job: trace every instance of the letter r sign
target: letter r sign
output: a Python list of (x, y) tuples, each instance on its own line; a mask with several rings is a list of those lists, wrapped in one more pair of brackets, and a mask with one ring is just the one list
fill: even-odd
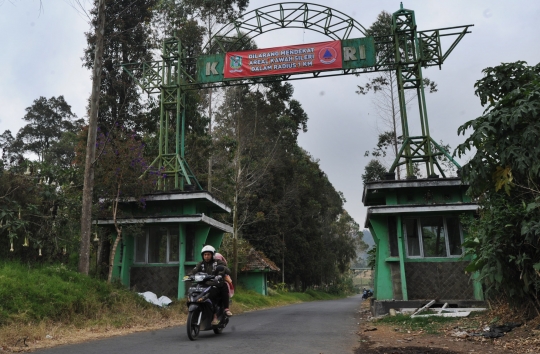
[[(343, 59), (344, 61), (348, 61), (357, 60), (357, 49), (354, 47), (343, 47)], [(359, 59), (363, 60), (366, 59), (366, 52), (365, 47), (364, 45), (360, 45), (359, 47), (358, 45), (358, 53)]]

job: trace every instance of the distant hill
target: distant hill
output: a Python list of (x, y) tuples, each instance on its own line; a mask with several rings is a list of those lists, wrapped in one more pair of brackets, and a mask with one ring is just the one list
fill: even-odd
[[(367, 253), (365, 252), (360, 252), (357, 254), (357, 258), (355, 262), (353, 262), (352, 267), (359, 268), (367, 267)], [(363, 232), (363, 241), (369, 246), (369, 250), (375, 246), (375, 243), (372, 235), (368, 229), (364, 229)]]
[(363, 241), (369, 245), (369, 248), (372, 248), (375, 244), (373, 237), (368, 229), (364, 229), (363, 232)]

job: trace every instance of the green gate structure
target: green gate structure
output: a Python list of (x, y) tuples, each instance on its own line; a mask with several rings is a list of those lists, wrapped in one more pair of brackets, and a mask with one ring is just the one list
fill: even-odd
[[(422, 76), (422, 67), (441, 66), (472, 25), (458, 26), (418, 32), (413, 12), (402, 8), (394, 14), (392, 33), (382, 37), (351, 38), (352, 34), (366, 36), (366, 28), (346, 14), (326, 6), (307, 3), (288, 2), (266, 6), (246, 13), (243, 21), (234, 21), (217, 32), (203, 48), (204, 55), (189, 57), (179, 38), (173, 37), (164, 41), (162, 61), (122, 64), (123, 68), (147, 94), (160, 94), (160, 151), (151, 166), (163, 169), (166, 176), (159, 183), (159, 190), (183, 189), (185, 184), (202, 189), (184, 158), (185, 120), (185, 97), (187, 90), (216, 87), (262, 83), (272, 81), (283, 81), (384, 71), (397, 71), (397, 76), (404, 143), (398, 157), (392, 166), (390, 172), (400, 165), (406, 165), (407, 177), (413, 177), (413, 163), (425, 162), (428, 176), (434, 175), (435, 165), (444, 178), (444, 172), (436, 160), (437, 156), (444, 155), (459, 168), (459, 164), (430, 137)], [(309, 73), (280, 75), (245, 79), (224, 79), (224, 59), (227, 52), (246, 50), (254, 38), (264, 33), (284, 28), (301, 28), (318, 32), (334, 40), (341, 40), (344, 61), (342, 70), (314, 71)], [(417, 90), (422, 134), (417, 136), (410, 136), (404, 90)], [(444, 50), (442, 44), (442, 38), (457, 37)], [(173, 126), (175, 131), (175, 145), (170, 144), (168, 132)], [(394, 48), (394, 54), (381, 49), (389, 45)], [(194, 66), (196, 74), (190, 73)], [(175, 182), (168, 182), (172, 177)]]
[[(178, 37), (174, 36), (164, 41), (161, 61), (122, 64), (123, 68), (146, 93), (160, 95), (159, 153), (150, 166), (164, 172), (157, 185), (158, 192), (146, 198), (152, 206), (144, 211), (135, 211), (134, 202), (123, 204), (128, 216), (121, 223), (143, 223), (145, 227), (146, 254), (138, 253), (144, 242), (131, 235), (127, 235), (115, 263), (115, 274), (126, 286), (141, 286), (132, 279), (171, 279), (182, 276), (200, 257), (197, 251), (204, 243), (219, 247), (224, 232), (231, 232), (231, 228), (214, 220), (211, 216), (219, 212), (230, 212), (229, 208), (214, 198), (208, 191), (204, 191), (189, 167), (185, 157), (185, 143), (186, 94), (190, 90), (334, 76), (389, 71), (395, 71), (397, 76), (401, 117), (403, 144), (388, 174), (388, 180), (365, 185), (363, 202), (369, 207), (366, 227), (370, 228), (377, 244), (377, 264), (375, 280), (375, 297), (381, 300), (400, 298), (406, 300), (416, 291), (407, 287), (408, 274), (419, 273), (406, 263), (430, 263), (430, 256), (425, 256), (420, 244), (420, 255), (408, 256), (406, 240), (412, 240), (411, 236), (403, 231), (406, 224), (424, 214), (440, 218), (437, 248), (442, 244), (440, 230), (444, 230), (447, 257), (435, 257), (440, 264), (460, 264), (449, 249), (448, 225), (455, 225), (454, 217), (461, 212), (474, 212), (476, 206), (466, 198), (459, 178), (447, 178), (436, 157), (444, 155), (460, 169), (459, 164), (430, 137), (422, 74), (422, 67), (441, 66), (472, 25), (418, 31), (413, 11), (402, 8), (393, 14), (392, 32), (382, 37), (367, 37), (365, 27), (346, 14), (326, 6), (308, 3), (288, 2), (265, 6), (244, 14), (241, 20), (234, 21), (220, 29), (204, 46), (203, 54), (197, 57), (190, 56)], [(225, 78), (226, 53), (241, 53), (250, 47), (253, 39), (264, 33), (285, 28), (300, 28), (318, 32), (331, 39), (340, 41), (342, 64), (340, 68), (264, 76)], [(410, 135), (405, 96), (406, 90), (416, 90), (421, 130), (420, 134)], [(156, 262), (150, 254), (150, 246), (157, 242), (156, 237), (166, 244), (166, 261), (172, 256), (173, 262)], [(427, 180), (416, 180), (413, 171), (414, 164), (425, 164)], [(441, 197), (450, 208), (437, 207), (432, 199), (425, 199), (431, 193)], [(395, 168), (404, 165), (407, 179), (395, 182)], [(185, 289), (181, 281), (175, 289), (178, 296), (183, 296)], [(479, 290), (474, 288), (474, 298), (480, 299)], [(427, 225), (425, 220), (420, 218), (416, 225)], [(187, 253), (194, 251), (192, 260), (188, 261)], [(99, 220), (100, 224), (110, 224), (111, 220)], [(137, 269), (146, 267), (153, 270), (144, 272)], [(397, 245), (398, 254), (393, 251), (393, 244)], [(456, 241), (455, 232), (452, 237), (453, 247)], [(402, 216), (412, 214), (412, 219)], [(176, 267), (175, 271), (163, 270)]]

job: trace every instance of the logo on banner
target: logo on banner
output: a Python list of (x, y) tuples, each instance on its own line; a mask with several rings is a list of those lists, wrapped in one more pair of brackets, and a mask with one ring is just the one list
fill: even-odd
[(242, 72), (242, 56), (230, 56), (230, 68), (233, 69), (229, 71), (231, 72)]
[(321, 63), (326, 64), (330, 64), (336, 61), (337, 59), (337, 53), (335, 49), (331, 47), (323, 47), (319, 52), (319, 59)]

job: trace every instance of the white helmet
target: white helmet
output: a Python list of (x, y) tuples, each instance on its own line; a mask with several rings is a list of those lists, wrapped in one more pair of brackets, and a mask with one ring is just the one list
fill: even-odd
[(213, 256), (215, 253), (215, 248), (210, 245), (207, 245), (203, 247), (201, 251), (201, 255), (205, 253), (206, 252), (211, 252)]

